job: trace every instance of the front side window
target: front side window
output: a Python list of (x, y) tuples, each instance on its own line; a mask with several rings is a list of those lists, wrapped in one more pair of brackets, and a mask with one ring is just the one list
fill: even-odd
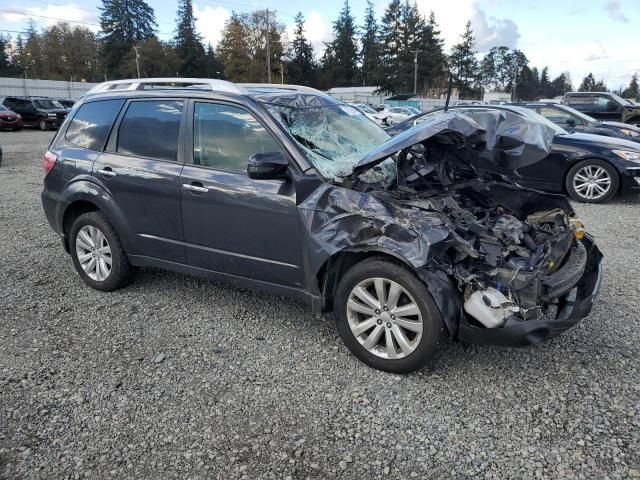
[(103, 148), (112, 125), (125, 100), (114, 100), (99, 101), (83, 104), (77, 112), (70, 124), (65, 136), (66, 140), (77, 146), (92, 150), (101, 151)]
[(151, 101), (138, 101), (130, 103), (119, 127), (116, 151), (120, 153), (140, 157), (171, 161), (177, 161), (178, 140), (180, 124), (183, 106), (183, 102), (178, 100), (155, 100)]
[[(568, 113), (563, 111), (555, 108), (547, 107), (542, 107), (540, 110), (540, 114), (552, 122), (556, 124), (560, 124), (564, 125), (568, 124), (568, 121), (573, 117)], [(579, 121), (576, 123), (580, 123)]]
[(243, 109), (228, 105), (208, 103), (196, 103), (194, 111), (194, 164), (220, 169), (235, 171), (246, 171), (248, 161), (250, 156), (259, 153), (282, 152), (281, 147), (272, 136), (250, 113)]

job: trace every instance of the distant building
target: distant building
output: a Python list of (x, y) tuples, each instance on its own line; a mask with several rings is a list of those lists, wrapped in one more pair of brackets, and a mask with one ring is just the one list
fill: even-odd
[(505, 92), (488, 92), (484, 91), (483, 100), (486, 103), (491, 104), (510, 103), (512, 100), (511, 93)]
[(329, 89), (327, 93), (338, 100), (348, 103), (355, 103), (378, 104), (383, 103), (384, 99), (390, 97), (379, 92), (380, 87), (374, 86), (364, 86), (362, 87), (338, 87)]

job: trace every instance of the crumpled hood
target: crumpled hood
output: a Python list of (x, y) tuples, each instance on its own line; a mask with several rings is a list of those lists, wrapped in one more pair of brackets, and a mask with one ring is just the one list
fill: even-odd
[(548, 155), (556, 132), (546, 124), (506, 111), (480, 111), (465, 114), (446, 112), (432, 117), (403, 132), (377, 147), (360, 160), (353, 170), (353, 175), (357, 175), (369, 169), (403, 149), (431, 140), (443, 144), (464, 146), (480, 152), (485, 151), (503, 152), (503, 157), (507, 163), (506, 167), (515, 171), (519, 168), (535, 163)]

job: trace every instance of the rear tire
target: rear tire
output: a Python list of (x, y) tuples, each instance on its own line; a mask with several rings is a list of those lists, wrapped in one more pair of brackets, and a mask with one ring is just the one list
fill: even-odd
[(47, 122), (45, 120), (41, 120), (38, 122), (38, 126), (39, 130), (43, 131), (47, 131), (49, 130), (49, 126)]
[(103, 213), (96, 211), (81, 214), (72, 224), (69, 235), (70, 251), (75, 268), (84, 282), (92, 288), (102, 291), (112, 291), (127, 285), (136, 273), (137, 269), (131, 265), (115, 230)]
[(335, 297), (334, 308), (338, 331), (343, 341), (356, 357), (369, 366), (383, 371), (395, 373), (408, 373), (424, 366), (435, 351), (442, 331), (442, 316), (426, 287), (409, 268), (381, 258), (371, 258), (356, 264), (344, 274), (338, 285)]
[(617, 193), (619, 186), (619, 175), (615, 168), (607, 162), (596, 159), (590, 159), (579, 162), (571, 168), (567, 175), (565, 185), (568, 193), (576, 201), (584, 203), (601, 203), (605, 202), (611, 198)]

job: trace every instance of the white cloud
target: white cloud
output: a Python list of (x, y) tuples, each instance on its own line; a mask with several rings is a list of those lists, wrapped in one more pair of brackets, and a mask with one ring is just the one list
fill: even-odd
[(311, 43), (313, 47), (319, 51), (324, 51), (324, 43), (330, 41), (332, 37), (332, 33), (330, 25), (325, 20), (321, 13), (313, 9), (305, 18), (305, 33), (307, 38)]
[(476, 0), (449, 0), (442, 2), (432, 2), (428, 0), (417, 0), (419, 10), (427, 17), (433, 10), (440, 30), (445, 43), (445, 48), (449, 49), (460, 40), (460, 36), (464, 31), (466, 22), (471, 21), (476, 41), (476, 47), (481, 54), (488, 51), (494, 46), (500, 46), (504, 45), (513, 48), (517, 47), (518, 40), (520, 36), (517, 25), (511, 19), (503, 19), (492, 16), (487, 17), (481, 3)]
[(611, 19), (617, 22), (625, 23), (629, 23), (629, 18), (621, 11), (621, 7), (619, 1), (615, 0), (610, 0), (612, 1), (607, 2), (604, 8), (609, 14)]
[(2, 20), (12, 23), (22, 23), (32, 18), (36, 24), (43, 26), (49, 26), (61, 22), (68, 22), (72, 25), (84, 26), (89, 29), (95, 32), (99, 30), (99, 21), (96, 13), (78, 6), (72, 3), (64, 5), (50, 4), (45, 7), (25, 7), (27, 8), (16, 7), (7, 9), (14, 13), (2, 13)]
[(194, 14), (196, 17), (196, 26), (199, 32), (202, 34), (205, 45), (211, 43), (214, 47), (217, 45), (221, 38), (225, 23), (229, 18), (231, 14), (230, 11), (225, 8), (220, 6), (214, 7), (208, 5), (203, 8), (198, 7), (198, 5), (194, 3)]

